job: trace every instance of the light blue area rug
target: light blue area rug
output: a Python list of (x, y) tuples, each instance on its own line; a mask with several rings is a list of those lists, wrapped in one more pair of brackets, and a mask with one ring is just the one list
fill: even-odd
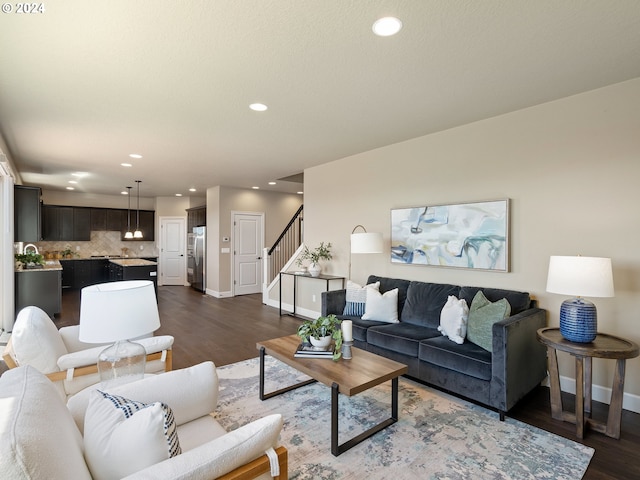
[[(229, 430), (271, 413), (283, 413), (285, 422), (280, 441), (289, 450), (289, 479), (393, 479), (514, 479), (581, 479), (595, 451), (591, 448), (509, 418), (500, 423), (497, 413), (435, 390), (401, 377), (399, 384), (399, 421), (336, 458), (330, 452), (330, 416), (331, 392), (329, 387), (315, 383), (264, 401), (258, 399), (259, 362), (257, 358), (218, 368), (220, 391), (217, 419)], [(340, 396), (340, 444), (390, 416), (390, 382), (353, 397)], [(266, 393), (308, 378), (271, 357), (266, 357)]]

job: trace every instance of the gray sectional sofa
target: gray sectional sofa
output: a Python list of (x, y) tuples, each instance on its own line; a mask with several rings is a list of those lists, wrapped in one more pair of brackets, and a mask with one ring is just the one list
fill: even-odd
[[(366, 284), (380, 282), (379, 292), (383, 293), (398, 287), (398, 323), (386, 323), (343, 314), (346, 301), (346, 290), (336, 290), (322, 293), (322, 315), (335, 314), (338, 318), (353, 320), (354, 346), (408, 365), (410, 377), (498, 410), (501, 419), (524, 396), (537, 386), (546, 376), (546, 350), (536, 339), (536, 330), (547, 325), (546, 311), (537, 307), (537, 302), (531, 299), (528, 293), (508, 290), (430, 283), (375, 276), (371, 275)], [(492, 303), (506, 297), (511, 307), (511, 316), (494, 324), (492, 328), (492, 352), (488, 351), (468, 341), (461, 344), (455, 343), (438, 331), (441, 311), (450, 294), (464, 300), (470, 305), (478, 290), (482, 290), (486, 298)]]

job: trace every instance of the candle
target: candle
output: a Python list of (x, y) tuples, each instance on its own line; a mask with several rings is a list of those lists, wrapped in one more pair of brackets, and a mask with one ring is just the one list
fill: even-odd
[(353, 341), (352, 330), (352, 321), (348, 320), (343, 320), (341, 325), (343, 338), (343, 341)]

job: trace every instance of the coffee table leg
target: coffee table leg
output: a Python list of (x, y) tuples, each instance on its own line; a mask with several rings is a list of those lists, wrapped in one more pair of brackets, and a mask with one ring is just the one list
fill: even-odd
[(274, 391), (269, 393), (265, 393), (264, 388), (264, 369), (264, 361), (266, 353), (264, 346), (259, 349), (260, 368), (259, 381), (259, 397), (262, 401), (276, 396), (298, 388), (304, 386), (317, 382), (315, 379), (311, 379)]
[(338, 442), (338, 436), (339, 424), (338, 420), (339, 394), (339, 386), (335, 383), (332, 384), (331, 414), (331, 451), (334, 456), (338, 456), (390, 425), (396, 423), (398, 419), (398, 400), (399, 382), (398, 377), (392, 378), (391, 405), (391, 417), (383, 421), (340, 445)]

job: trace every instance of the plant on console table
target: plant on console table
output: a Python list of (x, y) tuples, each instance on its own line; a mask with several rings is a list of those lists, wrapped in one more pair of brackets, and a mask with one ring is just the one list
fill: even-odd
[(331, 314), (327, 316), (321, 316), (314, 320), (306, 320), (298, 327), (297, 334), (303, 342), (309, 342), (315, 346), (326, 347), (330, 344), (332, 339), (334, 341), (333, 356), (333, 361), (337, 360), (341, 357), (342, 337), (341, 323), (335, 315)]
[(332, 260), (331, 247), (331, 242), (327, 243), (321, 242), (319, 246), (312, 250), (305, 246), (303, 251), (296, 261), (298, 266), (302, 266), (304, 261), (309, 261), (310, 263), (308, 270), (311, 276), (315, 277), (319, 276), (321, 269), (319, 262), (321, 260)]

